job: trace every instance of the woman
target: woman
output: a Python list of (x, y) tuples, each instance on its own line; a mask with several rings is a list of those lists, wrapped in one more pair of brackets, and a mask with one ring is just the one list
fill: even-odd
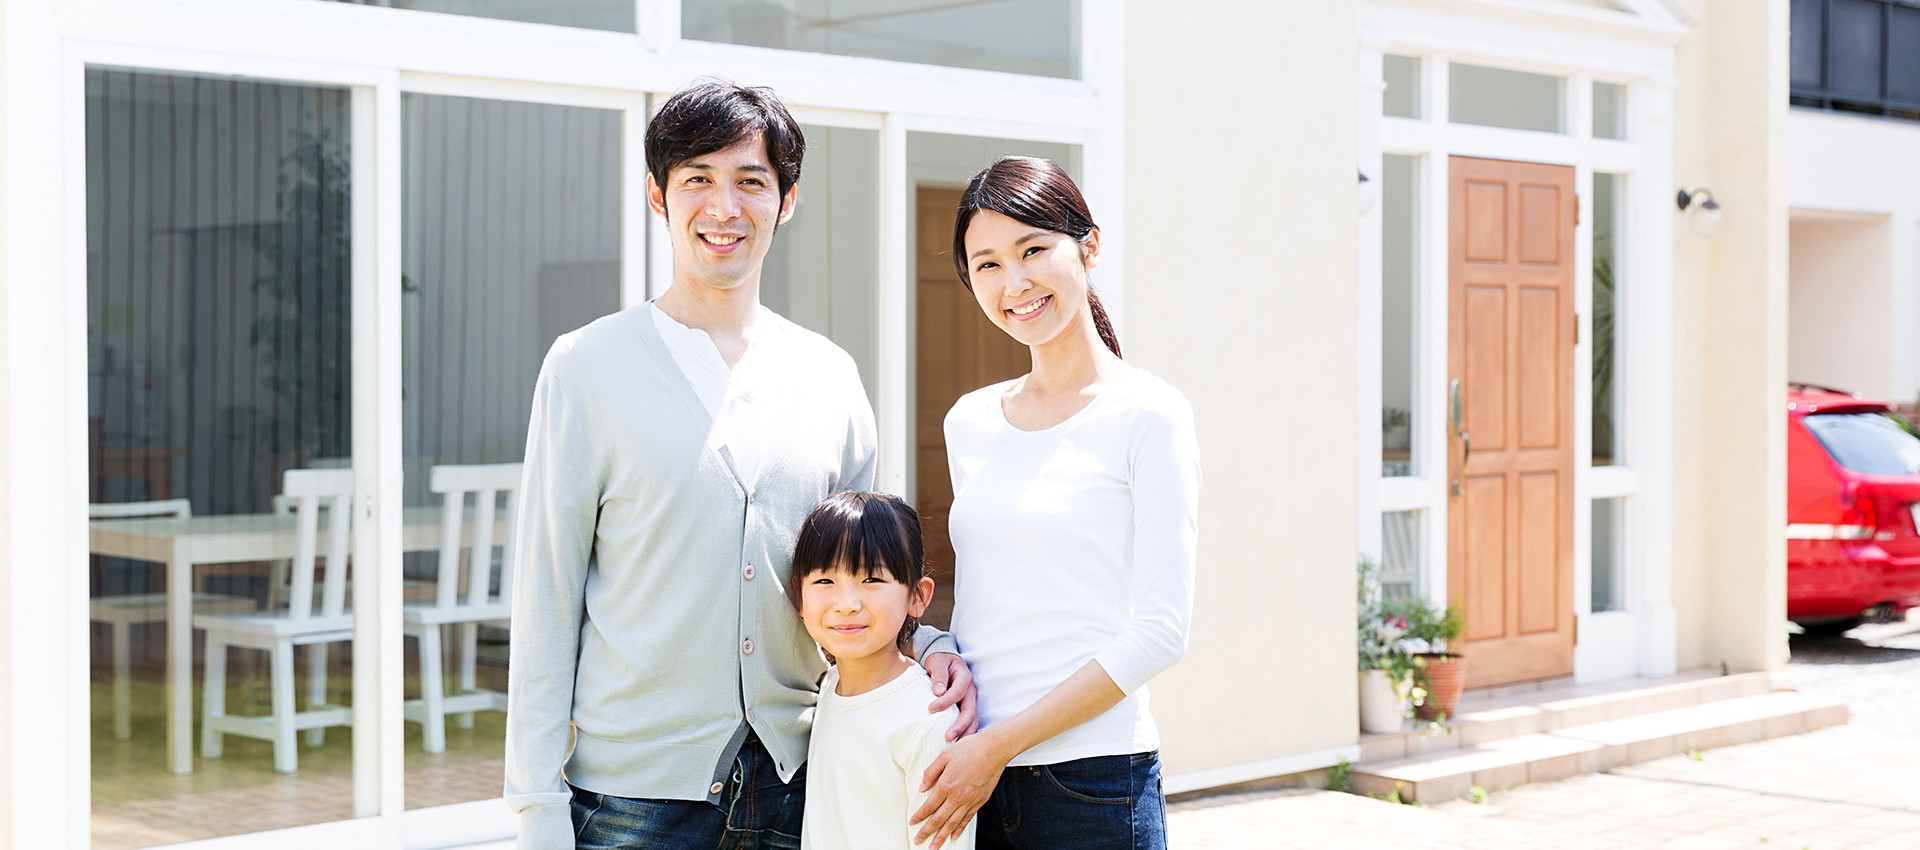
[(954, 235), (955, 266), (990, 321), (1031, 350), (1032, 372), (967, 394), (949, 412), (944, 426), (955, 494), (949, 523), (956, 556), (954, 630), (974, 671), (982, 730), (947, 749), (926, 772), (931, 795), (915, 817), (936, 847), (978, 808), (980, 848), (1165, 848), (1157, 732), (1147, 709), (1146, 681), (1178, 660), (1185, 650), (1194, 569), (1199, 466), (1190, 405), (1175, 388), (1126, 363), (1088, 276), (1099, 260), (1100, 234), (1077, 187), (1059, 166), (1047, 160), (1008, 156), (974, 176), (963, 196)]

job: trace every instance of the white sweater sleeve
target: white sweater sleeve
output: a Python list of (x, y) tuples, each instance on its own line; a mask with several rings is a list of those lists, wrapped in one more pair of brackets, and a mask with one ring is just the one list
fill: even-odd
[(1123, 632), (1094, 658), (1124, 693), (1131, 694), (1185, 655), (1196, 568), (1198, 498), (1201, 480), (1199, 453), (1190, 404), (1172, 391), (1139, 409), (1128, 443), (1128, 479), (1133, 502), (1132, 526), (1133, 544), (1130, 583), (1132, 617)]
[(574, 847), (569, 793), (561, 772), (568, 753), (580, 629), (584, 615), (584, 590), (603, 481), (602, 463), (591, 443), (591, 431), (577, 406), (568, 398), (555, 349), (541, 369), (534, 393), (521, 493), (512, 606), (511, 657), (505, 754), (505, 800), (521, 817), (518, 847), (525, 850)]

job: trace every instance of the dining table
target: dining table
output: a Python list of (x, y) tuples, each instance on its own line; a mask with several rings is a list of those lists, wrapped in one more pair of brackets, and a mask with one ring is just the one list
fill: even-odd
[[(201, 565), (292, 559), (297, 552), (296, 519), (292, 514), (268, 513), (167, 518), (97, 519), (89, 522), (90, 548), (92, 554), (159, 563), (166, 569), (166, 684), (167, 746), (169, 768), (174, 775), (192, 774), (192, 663), (193, 569)], [(440, 544), (443, 509), (437, 505), (403, 508), (402, 551), (436, 550)], [(496, 520), (495, 540), (504, 539), (505, 519)], [(319, 535), (320, 556), (326, 555), (327, 535)], [(466, 539), (471, 529), (462, 529), (462, 539)]]

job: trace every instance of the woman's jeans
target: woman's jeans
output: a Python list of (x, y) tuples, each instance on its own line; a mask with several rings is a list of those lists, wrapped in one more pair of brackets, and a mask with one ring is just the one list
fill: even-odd
[(1139, 754), (1095, 757), (1039, 766), (1008, 767), (990, 798), (978, 813), (978, 847), (1041, 850), (1165, 850), (1165, 807), (1157, 751)]
[(772, 759), (756, 737), (743, 744), (718, 805), (704, 801), (637, 799), (611, 796), (573, 788), (572, 813), (578, 850), (798, 850), (804, 809), (806, 771), (804, 765), (789, 784), (781, 782)]

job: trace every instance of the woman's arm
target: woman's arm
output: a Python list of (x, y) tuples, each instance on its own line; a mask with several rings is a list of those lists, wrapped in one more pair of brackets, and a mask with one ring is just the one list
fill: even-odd
[(936, 850), (950, 837), (961, 833), (991, 794), (1003, 769), (1014, 757), (1113, 708), (1126, 696), (1096, 661), (1089, 661), (1068, 679), (1021, 712), (977, 734), (961, 739), (943, 751), (925, 771), (920, 789), (928, 794), (926, 801), (913, 815), (909, 825), (922, 825), (915, 838), (916, 844), (932, 838), (930, 847)]

